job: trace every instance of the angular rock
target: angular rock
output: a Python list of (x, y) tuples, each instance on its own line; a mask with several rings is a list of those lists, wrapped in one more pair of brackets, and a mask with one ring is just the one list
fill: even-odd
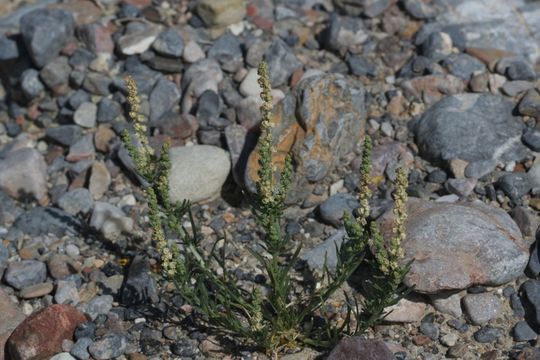
[(230, 72), (235, 72), (243, 66), (243, 57), (241, 44), (239, 38), (230, 33), (226, 33), (217, 39), (209, 49), (207, 55), (210, 58), (216, 59), (220, 64), (223, 70)]
[(187, 199), (193, 202), (197, 202), (209, 200), (216, 197), (220, 192), (223, 185), (230, 171), (231, 167), (230, 159), (227, 152), (218, 147), (206, 145), (194, 145), (196, 146), (175, 147), (170, 150), (171, 165), (172, 163), (170, 178), (170, 197), (173, 202)]
[(75, 142), (70, 146), (68, 155), (66, 156), (66, 160), (70, 162), (78, 162), (82, 160), (93, 160), (95, 157), (95, 150), (93, 140), (93, 134), (86, 134), (81, 137)]
[(51, 61), (41, 70), (40, 75), (41, 79), (48, 88), (57, 93), (65, 93), (67, 88), (69, 77), (71, 70), (68, 60), (65, 56), (59, 56)]
[[(500, 96), (485, 94), (460, 94), (447, 97), (435, 104), (423, 114), (414, 127), (416, 142), (420, 149), (422, 156), (435, 163), (440, 163), (453, 159), (460, 159), (472, 162), (489, 160), (502, 161), (519, 161), (527, 154), (527, 150), (520, 141), (523, 125), (522, 121), (513, 115), (514, 104)], [(482, 141), (478, 141), (481, 137)]]
[(111, 34), (107, 28), (108, 27), (103, 26), (98, 23), (93, 23), (80, 26), (77, 30), (78, 36), (81, 41), (86, 45), (86, 48), (95, 54), (102, 53), (106, 53), (111, 54), (114, 50), (114, 42), (112, 41)]
[(196, 11), (199, 16), (207, 26), (227, 26), (241, 21), (246, 16), (246, 6), (244, 0), (202, 0), (197, 3)]
[(305, 252), (300, 255), (300, 259), (305, 260), (311, 270), (322, 271), (326, 261), (326, 266), (331, 270), (335, 270), (337, 263), (336, 245), (339, 249), (343, 242), (346, 234), (344, 230), (338, 230), (329, 237), (324, 242)]
[(527, 116), (538, 118), (540, 117), (540, 93), (534, 88), (529, 90), (521, 100), (518, 106), (519, 113), (522, 115)]
[(177, 31), (172, 30), (168, 30), (159, 34), (157, 38), (152, 45), (152, 48), (158, 53), (165, 56), (176, 58), (178, 58), (182, 56), (184, 49), (184, 44), (183, 40), (180, 36)]
[(156, 84), (152, 90), (149, 101), (150, 105), (150, 121), (153, 122), (158, 121), (163, 115), (172, 110), (174, 106), (178, 103), (181, 97), (181, 93), (175, 84), (165, 78), (161, 78)]
[(3, 61), (17, 59), (19, 56), (19, 51), (17, 43), (15, 40), (4, 36), (0, 36), (0, 61)]
[(368, 38), (368, 33), (363, 23), (361, 18), (355, 17), (346, 17), (332, 16), (328, 28), (325, 33), (323, 42), (325, 47), (326, 48), (331, 51), (342, 51), (356, 47), (364, 43)]
[(34, 69), (26, 69), (21, 75), (21, 88), (23, 92), (27, 99), (31, 100), (40, 95), (45, 89), (45, 88), (39, 77), (39, 72)]
[(38, 9), (28, 13), (21, 17), (20, 22), (21, 33), (28, 52), (35, 65), (40, 68), (56, 57), (73, 34), (75, 25), (73, 17), (69, 12), (61, 9)]
[(127, 341), (125, 337), (121, 334), (111, 333), (99, 340), (90, 345), (88, 349), (89, 353), (97, 360), (101, 360), (112, 359), (117, 357), (121, 355), (126, 351), (127, 347)]
[(119, 38), (117, 42), (118, 47), (123, 55), (132, 55), (141, 54), (148, 50), (153, 43), (156, 39), (160, 32), (160, 27), (148, 26), (137, 31), (131, 32)]
[(90, 102), (85, 102), (79, 106), (75, 112), (73, 118), (74, 122), (78, 125), (85, 128), (91, 128), (95, 127), (96, 123), (97, 111), (97, 107), (94, 103)]
[(92, 164), (91, 173), (89, 181), (89, 190), (94, 200), (99, 200), (108, 190), (111, 183), (111, 176), (106, 166), (103, 162), (97, 161)]
[(490, 293), (483, 293), (479, 294), (468, 294), (462, 299), (465, 311), (466, 311), (469, 318), (474, 325), (483, 325), (487, 323), (491, 320), (497, 318), (500, 314), (502, 310), (502, 303), (496, 296)]
[[(528, 245), (524, 242), (520, 230), (507, 213), (500, 209), (493, 208), (480, 202), (446, 203), (435, 203), (410, 197), (408, 204), (407, 239), (404, 243), (405, 255), (404, 262), (412, 258), (416, 259), (405, 279), (405, 284), (409, 286), (416, 284), (415, 291), (420, 293), (434, 294), (444, 290), (461, 290), (473, 285), (482, 285), (497, 286), (508, 282), (519, 276), (524, 269), (528, 260)], [(390, 237), (392, 227), (391, 212), (387, 212), (381, 219), (384, 234)]]
[(278, 38), (273, 41), (264, 54), (264, 60), (267, 62), (269, 75), (272, 87), (277, 87), (286, 84), (293, 72), (301, 68), (302, 65), (290, 48), (283, 40)]
[(67, 192), (61, 196), (58, 200), (58, 206), (68, 213), (72, 215), (76, 215), (80, 213), (85, 214), (89, 213), (93, 206), (93, 200), (91, 195), (88, 189), (84, 188), (79, 188)]
[(20, 198), (28, 195), (32, 195), (37, 199), (40, 204), (44, 205), (48, 203), (47, 181), (48, 181), (47, 166), (43, 157), (40, 152), (32, 148), (22, 148), (8, 154), (7, 158), (0, 160), (0, 188), (14, 198)]
[(66, 339), (71, 340), (75, 329), (79, 324), (87, 321), (85, 316), (73, 307), (68, 305), (52, 305), (38, 311), (26, 319), (17, 327), (8, 340), (6, 348), (12, 359), (20, 360), (24, 359), (41, 360), (45, 360), (62, 351), (62, 342)]
[(121, 291), (122, 303), (128, 305), (134, 305), (155, 303), (159, 300), (155, 281), (151, 274), (150, 264), (145, 257), (139, 255), (135, 257), (130, 265), (127, 277)]
[(521, 300), (526, 310), (525, 317), (533, 327), (537, 333), (540, 331), (540, 280), (529, 279), (523, 283), (520, 288)]

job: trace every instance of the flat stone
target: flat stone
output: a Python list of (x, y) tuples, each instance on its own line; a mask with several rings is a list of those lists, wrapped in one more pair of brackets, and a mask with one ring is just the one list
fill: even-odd
[[(485, 94), (461, 94), (447, 97), (435, 104), (425, 112), (415, 125), (414, 130), (416, 142), (420, 149), (422, 156), (431, 161), (439, 163), (452, 159), (461, 159), (469, 162), (490, 160), (501, 161), (519, 161), (526, 156), (527, 150), (520, 140), (523, 127), (522, 121), (513, 115), (514, 104), (500, 96)], [(481, 138), (482, 142), (477, 141)]]
[(341, 340), (335, 348), (330, 353), (327, 359), (332, 360), (367, 359), (378, 360), (394, 360), (395, 358), (393, 353), (388, 348), (383, 341), (366, 339), (358, 336), (353, 337), (347, 337)]
[(148, 26), (138, 31), (130, 33), (124, 35), (118, 39), (117, 44), (122, 54), (127, 55), (132, 55), (141, 54), (148, 50), (157, 38), (160, 32), (160, 28)]
[(273, 40), (263, 56), (268, 65), (268, 71), (272, 87), (277, 87), (286, 84), (293, 72), (301, 68), (303, 66), (296, 57), (294, 53), (284, 41), (278, 38), (278, 39)]
[(58, 206), (68, 213), (72, 215), (83, 214), (88, 214), (93, 206), (93, 200), (89, 190), (85, 188), (79, 188), (67, 192), (60, 197), (58, 201)]
[(101, 295), (94, 298), (87, 304), (79, 305), (79, 308), (85, 313), (94, 321), (99, 315), (104, 315), (108, 314), (112, 307), (113, 299), (112, 295)]
[(431, 301), (433, 306), (440, 312), (454, 316), (455, 318), (459, 318), (462, 316), (461, 301), (461, 297), (459, 293), (451, 292), (441, 292), (441, 293), (429, 295)]
[(6, 348), (12, 359), (24, 359), (45, 360), (62, 351), (62, 344), (63, 340), (72, 338), (76, 326), (86, 321), (85, 316), (73, 307), (68, 305), (51, 305), (33, 314), (22, 322), (15, 330), (8, 340)]
[(47, 279), (47, 272), (45, 263), (35, 260), (22, 260), (24, 261), (10, 263), (7, 268), (4, 278), (7, 284), (18, 290), (34, 285), (42, 283)]
[[(170, 179), (170, 196), (172, 201), (181, 201), (185, 199), (195, 202), (205, 201), (214, 198), (219, 194), (224, 183), (231, 169), (231, 163), (227, 152), (218, 147), (206, 145), (188, 146), (171, 148), (170, 153), (171, 161), (172, 165)], [(191, 169), (187, 173), (186, 169)]]
[[(409, 286), (415, 285), (415, 292), (433, 294), (445, 290), (461, 290), (474, 285), (497, 286), (508, 282), (518, 277), (524, 269), (529, 257), (528, 246), (524, 240), (518, 227), (506, 212), (500, 209), (491, 207), (480, 202), (436, 203), (410, 197), (408, 204), (407, 239), (404, 243), (405, 255), (404, 262), (412, 258), (416, 259), (405, 279), (405, 284)], [(388, 211), (380, 218), (383, 231), (386, 236), (390, 236), (392, 227), (392, 213)]]
[(99, 200), (108, 190), (111, 183), (111, 176), (106, 166), (103, 162), (97, 161), (92, 164), (91, 174), (89, 181), (89, 190), (94, 200)]
[(85, 102), (78, 107), (74, 114), (73, 121), (78, 125), (85, 128), (91, 128), (95, 127), (96, 123), (97, 111), (97, 105), (91, 102)]
[(518, 109), (521, 115), (529, 116), (538, 118), (540, 115), (540, 93), (534, 88), (529, 90), (521, 100), (518, 106)]
[(47, 283), (44, 283), (33, 285), (26, 287), (25, 287), (20, 291), (19, 296), (24, 299), (30, 299), (44, 296), (52, 292), (53, 288), (53, 283), (49, 282), (45, 282)]
[(97, 360), (102, 360), (115, 358), (121, 355), (126, 351), (127, 347), (127, 341), (124, 336), (119, 334), (111, 333), (99, 340), (90, 345), (88, 349), (89, 353)]
[(519, 321), (514, 327), (512, 331), (514, 340), (519, 342), (523, 341), (527, 341), (536, 340), (538, 336), (534, 330), (530, 327), (526, 321)]
[(418, 296), (411, 296), (408, 298), (403, 298), (395, 305), (385, 308), (384, 312), (390, 312), (385, 318), (385, 322), (404, 323), (412, 323), (420, 321), (425, 315), (426, 309), (427, 311), (427, 306), (422, 298)]

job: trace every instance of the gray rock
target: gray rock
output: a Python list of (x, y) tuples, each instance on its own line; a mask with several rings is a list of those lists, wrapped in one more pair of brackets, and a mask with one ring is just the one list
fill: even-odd
[(536, 80), (536, 74), (532, 66), (526, 59), (517, 57), (507, 57), (499, 60), (496, 66), (496, 70), (499, 74), (507, 76), (510, 80), (523, 80), (532, 81)]
[(511, 307), (513, 311), (514, 316), (519, 317), (521, 318), (525, 316), (525, 310), (523, 306), (522, 302), (518, 294), (515, 293), (510, 296), (510, 301)]
[(338, 230), (322, 243), (300, 255), (301, 259), (307, 262), (310, 269), (322, 271), (326, 260), (326, 264), (330, 270), (334, 270), (337, 264), (337, 259), (336, 246), (340, 247), (344, 240), (346, 234), (344, 230)]
[(55, 235), (61, 237), (67, 234), (76, 235), (82, 230), (83, 226), (79, 220), (62, 210), (49, 207), (35, 207), (18, 216), (13, 225), (13, 227), (20, 230), (24, 233), (30, 236), (36, 236), (45, 235), (50, 233)]
[(445, 184), (446, 189), (451, 193), (456, 195), (460, 197), (466, 197), (472, 193), (477, 183), (477, 180), (472, 178), (464, 179), (456, 179), (452, 178), (447, 180)]
[[(106, 96), (109, 94), (109, 87), (113, 81), (109, 77), (103, 74), (98, 73), (90, 72), (85, 77), (82, 85), (84, 89), (92, 94)], [(138, 77), (136, 79), (139, 85)]]
[(121, 105), (117, 102), (105, 97), (99, 102), (98, 106), (96, 118), (99, 123), (111, 122), (117, 118), (118, 116), (122, 114), (122, 109)]
[[(172, 165), (170, 179), (170, 196), (172, 201), (180, 201), (187, 199), (193, 202), (205, 201), (213, 198), (219, 195), (221, 189), (230, 171), (231, 167), (230, 159), (228, 153), (218, 147), (206, 145), (194, 145), (196, 146), (176, 147), (171, 149), (170, 154)], [(190, 172), (185, 172), (187, 168)]]
[(108, 240), (115, 240), (124, 232), (130, 233), (133, 228), (133, 219), (125, 215), (121, 209), (108, 203), (97, 201), (94, 204), (94, 208), (90, 222), (90, 226), (100, 231)]
[(91, 102), (91, 96), (85, 91), (81, 89), (79, 89), (76, 91), (69, 97), (68, 104), (70, 108), (75, 110), (79, 108), (82, 104), (87, 102)]
[(319, 213), (324, 223), (338, 227), (342, 224), (342, 220), (344, 212), (347, 212), (352, 215), (352, 211), (359, 207), (359, 203), (356, 196), (346, 193), (339, 193), (332, 196), (326, 200), (320, 205), (319, 209)]
[(71, 349), (69, 353), (79, 360), (87, 360), (90, 358), (90, 354), (88, 351), (89, 346), (93, 344), (93, 342), (91, 338), (87, 337), (84, 337), (77, 340)]
[(222, 110), (222, 106), (221, 101), (219, 95), (215, 92), (211, 90), (206, 90), (199, 99), (197, 109), (196, 116), (200, 124), (204, 126), (211, 126), (215, 124), (218, 120)]
[(126, 280), (125, 281), (121, 290), (122, 303), (128, 305), (136, 305), (157, 303), (159, 299), (156, 284), (154, 279), (151, 275), (150, 263), (142, 256), (136, 256), (130, 265)]
[(267, 63), (272, 87), (278, 87), (282, 85), (285, 85), (294, 71), (299, 69), (303, 66), (291, 50), (282, 39), (275, 38), (264, 54), (264, 59)]
[(43, 157), (40, 152), (32, 148), (22, 148), (8, 153), (6, 159), (0, 159), (0, 188), (14, 198), (20, 198), (29, 195), (34, 196), (41, 204), (45, 204), (48, 200), (47, 183), (48, 179), (47, 166)]
[(68, 304), (77, 305), (80, 300), (79, 293), (75, 282), (73, 281), (62, 280), (58, 280), (54, 297), (55, 302), (58, 304)]
[(132, 55), (141, 54), (148, 50), (157, 38), (160, 32), (160, 28), (155, 26), (142, 26), (141, 28), (130, 32), (118, 38), (117, 42), (117, 46), (123, 55)]
[(63, 86), (67, 86), (71, 69), (67, 58), (63, 56), (60, 56), (49, 62), (41, 71), (40, 74), (41, 79), (50, 90), (56, 91)]
[(422, 0), (402, 0), (402, 4), (403, 4), (406, 11), (412, 16), (417, 19), (427, 19), (432, 18), (438, 15), (439, 11), (434, 5), (434, 3), (426, 3)]
[(0, 245), (0, 278), (2, 278), (2, 274), (3, 275), (8, 263), (9, 255), (9, 251), (1, 242)]
[(536, 130), (530, 128), (526, 128), (523, 133), (522, 140), (525, 145), (526, 145), (531, 149), (536, 152), (540, 152), (540, 133)]
[(51, 127), (46, 129), (46, 136), (51, 139), (65, 146), (70, 146), (74, 144), (78, 140), (79, 140), (83, 132), (83, 130), (80, 126), (76, 125), (61, 125), (57, 127)]
[(93, 134), (86, 134), (81, 137), (75, 142), (70, 146), (68, 154), (65, 159), (70, 162), (78, 162), (82, 160), (91, 160), (95, 158), (94, 138)]
[(540, 280), (529, 279), (520, 286), (521, 301), (524, 305), (526, 318), (532, 326), (536, 329), (540, 329)]
[(361, 18), (357, 17), (343, 17), (332, 15), (329, 25), (324, 34), (323, 43), (325, 48), (331, 51), (340, 51), (350, 49), (360, 45), (367, 41), (369, 36)]
[(432, 32), (427, 38), (421, 45), (421, 54), (426, 57), (434, 61), (439, 61), (444, 59), (452, 53), (452, 39), (448, 33), (442, 32)]
[(462, 299), (464, 308), (473, 325), (482, 325), (487, 323), (491, 320), (500, 316), (502, 309), (502, 304), (499, 298), (490, 293), (482, 293), (478, 294), (468, 294)]
[(91, 102), (85, 102), (79, 106), (75, 112), (73, 118), (74, 122), (78, 125), (85, 128), (91, 128), (95, 127), (96, 123), (97, 113), (97, 105)]
[(534, 330), (529, 326), (527, 322), (522, 320), (517, 323), (512, 330), (514, 341), (520, 342), (521, 341), (528, 341), (535, 340), (538, 336)]
[(234, 72), (240, 69), (243, 65), (243, 58), (241, 44), (239, 38), (228, 32), (216, 40), (216, 41), (210, 48), (207, 53), (208, 57), (216, 59), (220, 63), (222, 70), (229, 72)]
[(502, 91), (507, 95), (512, 97), (531, 89), (533, 87), (533, 83), (532, 83), (528, 81), (517, 80), (515, 81), (508, 81), (503, 84)]
[(168, 30), (159, 34), (158, 36), (152, 45), (152, 48), (158, 53), (162, 55), (175, 58), (179, 58), (182, 56), (184, 49), (184, 44), (183, 40), (180, 36), (177, 31), (172, 30)]
[(395, 358), (394, 354), (393, 354), (382, 340), (367, 339), (357, 336), (352, 337), (347, 337), (341, 340), (335, 348), (330, 353), (327, 359), (332, 360), (367, 359), (374, 360), (394, 360)]
[(426, 111), (415, 125), (414, 130), (416, 142), (420, 149), (423, 156), (429, 160), (442, 165), (445, 161), (453, 159), (462, 159), (470, 162), (491, 160), (508, 162), (509, 161), (518, 161), (524, 158), (528, 152), (527, 148), (520, 142), (523, 126), (522, 120), (512, 115), (514, 105), (503, 97), (489, 94), (460, 94), (443, 98)]
[(43, 283), (47, 277), (47, 271), (45, 263), (35, 260), (21, 260), (23, 261), (10, 263), (5, 272), (5, 282), (14, 288), (20, 290), (29, 286)]
[(173, 109), (174, 106), (179, 102), (181, 95), (179, 90), (175, 84), (164, 78), (161, 78), (156, 84), (151, 93), (149, 101), (150, 103), (150, 121), (154, 122), (159, 120), (164, 114)]
[(529, 177), (526, 173), (511, 173), (501, 176), (497, 182), (498, 187), (509, 197), (512, 199), (518, 199), (527, 194), (531, 190), (532, 186)]
[[(524, 269), (528, 260), (528, 246), (524, 241), (518, 227), (506, 212), (500, 209), (491, 207), (480, 202), (444, 203), (436, 203), (418, 199), (410, 198), (408, 203), (407, 238), (403, 245), (405, 250), (404, 262), (413, 257), (417, 259), (405, 279), (405, 284), (409, 286), (416, 284), (415, 291), (426, 294), (432, 294), (445, 290), (461, 290), (476, 284), (493, 286), (506, 283), (519, 276)], [(392, 212), (388, 211), (380, 219), (384, 235), (390, 236), (393, 227)]]
[(451, 315), (456, 318), (460, 318), (462, 316), (461, 301), (461, 297), (459, 293), (453, 292), (441, 292), (441, 293), (429, 295), (432, 305), (439, 311), (443, 313)]
[(490, 173), (496, 168), (497, 164), (495, 160), (490, 159), (487, 160), (474, 161), (468, 164), (465, 169), (464, 175), (469, 178), (473, 178), (477, 179), (481, 178)]
[(519, 114), (526, 116), (536, 117), (536, 118), (540, 117), (540, 93), (534, 88), (529, 90), (521, 100), (518, 106)]
[(494, 342), (499, 338), (504, 335), (504, 331), (500, 328), (493, 327), (489, 326), (486, 326), (475, 332), (473, 336), (476, 341), (482, 343), (489, 343)]
[(14, 39), (11, 39), (7, 37), (3, 36), (0, 35), (0, 61), (13, 60), (18, 58), (19, 56), (19, 51), (17, 43)]
[(347, 14), (353, 16), (358, 16), (362, 14), (368, 17), (374, 17), (378, 16), (384, 12), (389, 6), (393, 4), (392, 1), (386, 0), (335, 0), (334, 2), (336, 6), (342, 13)]
[[(214, 59), (201, 59), (190, 66), (185, 72), (182, 79), (182, 87), (185, 94), (184, 99), (188, 99), (187, 95), (198, 98), (205, 90), (212, 90), (218, 93), (218, 85), (223, 79), (223, 73), (218, 62)], [(182, 105), (182, 109), (191, 109), (192, 104), (187, 105), (185, 100)]]
[(104, 314), (106, 315), (111, 310), (113, 301), (113, 297), (110, 295), (103, 295), (95, 297), (86, 304), (81, 305), (81, 310), (85, 313), (89, 315), (92, 320), (95, 320), (99, 315)]
[(426, 321), (422, 321), (419, 328), (420, 332), (428, 337), (433, 340), (437, 340), (439, 336), (439, 329), (437, 325), (436, 325), (432, 322)]
[(93, 200), (91, 195), (88, 189), (84, 188), (79, 188), (67, 192), (59, 198), (58, 202), (58, 206), (68, 213), (72, 215), (83, 214), (83, 215), (89, 213), (93, 206)]
[(224, 27), (241, 21), (246, 16), (246, 3), (242, 0), (202, 0), (197, 3), (196, 10), (197, 13), (202, 20), (208, 27), (216, 26)]
[(21, 88), (25, 96), (30, 100), (40, 95), (45, 89), (43, 84), (39, 78), (39, 72), (34, 69), (26, 69), (21, 75)]
[(73, 35), (75, 24), (73, 17), (69, 12), (61, 9), (39, 9), (26, 14), (20, 18), (20, 28), (26, 48), (35, 65), (40, 68), (56, 57), (72, 35)]
[(371, 62), (364, 57), (352, 55), (347, 58), (347, 63), (351, 72), (353, 75), (362, 76), (369, 75), (367, 76), (375, 77), (378, 75), (379, 71), (376, 65)]
[(540, 221), (537, 215), (527, 208), (522, 206), (517, 206), (509, 213), (520, 229), (524, 237), (534, 237), (539, 225), (540, 225)]
[(126, 351), (127, 347), (127, 340), (123, 335), (115, 333), (111, 333), (99, 340), (90, 345), (88, 349), (93, 358), (97, 360), (103, 360), (115, 358), (121, 355)]
[(465, 80), (469, 80), (474, 73), (486, 71), (486, 66), (481, 62), (477, 59), (471, 56), (466, 54), (461, 53), (459, 54), (453, 54), (449, 56), (444, 59), (443, 64), (449, 71), (452, 74), (460, 78)]

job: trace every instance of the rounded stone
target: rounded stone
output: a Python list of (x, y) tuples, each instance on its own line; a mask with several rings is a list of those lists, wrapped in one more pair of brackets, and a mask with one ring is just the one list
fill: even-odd
[(170, 197), (173, 202), (187, 199), (193, 202), (199, 202), (212, 199), (219, 195), (220, 190), (226, 180), (231, 168), (231, 162), (228, 153), (219, 147), (207, 145), (194, 145), (196, 146), (175, 147), (170, 150), (171, 165), (170, 182)]

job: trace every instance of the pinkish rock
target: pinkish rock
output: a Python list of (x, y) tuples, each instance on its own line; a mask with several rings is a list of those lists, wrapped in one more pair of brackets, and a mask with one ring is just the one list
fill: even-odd
[(2, 321), (0, 321), (0, 360), (5, 358), (4, 352), (6, 342), (13, 331), (25, 318), (24, 314), (22, 313), (4, 290), (0, 289), (0, 312), (2, 315)]
[(388, 348), (382, 340), (377, 340), (367, 339), (357, 336), (342, 339), (338, 344), (331, 352), (326, 360), (350, 360), (354, 359), (377, 360), (394, 360), (395, 358), (393, 353)]
[(56, 304), (47, 307), (33, 314), (22, 322), (12, 333), (7, 342), (6, 348), (11, 360), (45, 360), (62, 351), (62, 342), (66, 339), (72, 340), (75, 328), (80, 324), (87, 321), (87, 318), (79, 311), (74, 306)]

